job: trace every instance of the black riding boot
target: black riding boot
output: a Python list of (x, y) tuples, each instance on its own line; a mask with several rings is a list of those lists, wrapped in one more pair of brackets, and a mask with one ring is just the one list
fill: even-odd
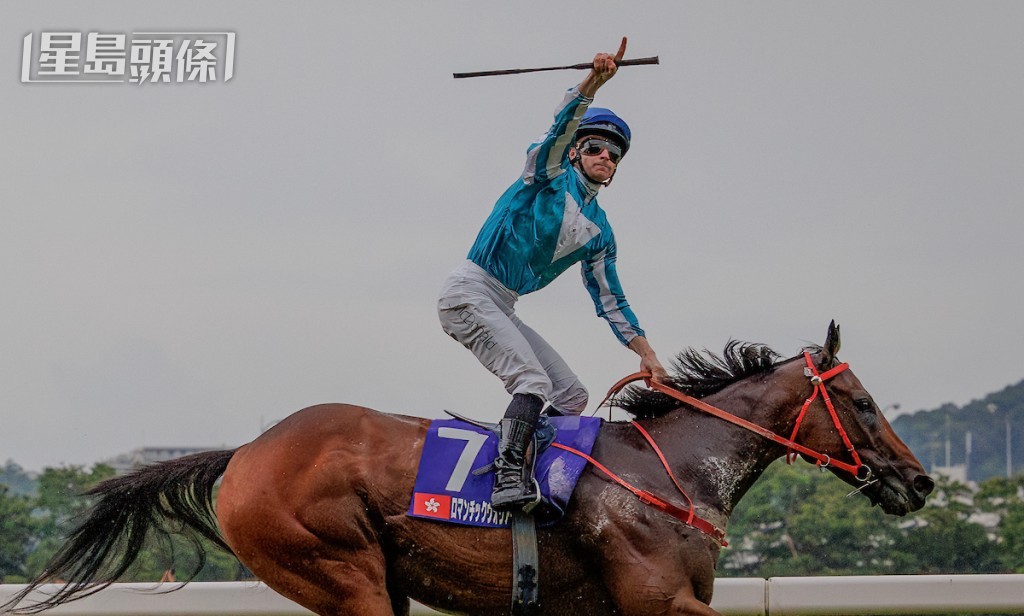
[(528, 477), (525, 467), (526, 450), (535, 430), (534, 424), (518, 419), (503, 419), (500, 424), (499, 456), (495, 461), (495, 480), (492, 496), (492, 508), (498, 511), (512, 510), (535, 500), (532, 477)]
[(526, 451), (534, 433), (537, 420), (544, 402), (539, 396), (527, 394), (515, 394), (500, 424), (500, 432), (498, 457), (495, 461), (495, 481), (492, 493), (492, 508), (499, 511), (514, 509), (535, 500), (532, 478), (524, 467), (526, 459)]

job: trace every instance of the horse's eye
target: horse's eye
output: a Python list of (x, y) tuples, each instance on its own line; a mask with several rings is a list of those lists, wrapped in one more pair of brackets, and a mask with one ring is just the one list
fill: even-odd
[(874, 406), (870, 398), (863, 397), (859, 397), (854, 400), (855, 405), (859, 411), (865, 412), (873, 410)]

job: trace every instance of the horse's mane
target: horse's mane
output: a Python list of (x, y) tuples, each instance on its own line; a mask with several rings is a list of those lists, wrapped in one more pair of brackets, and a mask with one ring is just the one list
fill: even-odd
[[(700, 352), (689, 348), (678, 354), (672, 361), (669, 380), (667, 384), (695, 398), (702, 398), (719, 391), (731, 384), (751, 376), (769, 374), (779, 362), (781, 356), (764, 344), (744, 342), (731, 340), (726, 344), (723, 354), (719, 356), (707, 350)], [(679, 402), (662, 393), (637, 387), (629, 387), (613, 399), (611, 403), (637, 418), (658, 417), (681, 406)]]

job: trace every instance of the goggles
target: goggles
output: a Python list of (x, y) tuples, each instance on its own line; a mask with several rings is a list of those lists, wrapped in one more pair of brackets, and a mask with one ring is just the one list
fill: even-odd
[(589, 138), (584, 141), (579, 147), (581, 154), (588, 156), (597, 156), (603, 151), (607, 150), (609, 158), (612, 162), (617, 164), (622, 157), (622, 150), (617, 144), (603, 139)]

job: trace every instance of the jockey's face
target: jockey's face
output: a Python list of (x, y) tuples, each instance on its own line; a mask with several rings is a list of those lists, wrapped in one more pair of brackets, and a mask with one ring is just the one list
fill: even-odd
[(576, 142), (575, 152), (574, 156), (579, 157), (583, 170), (588, 177), (597, 182), (603, 183), (610, 179), (614, 173), (617, 166), (616, 162), (612, 160), (612, 155), (607, 148), (600, 148), (600, 151), (595, 154), (585, 154), (583, 150), (591, 151), (597, 148), (582, 148), (587, 141), (596, 141), (600, 139), (592, 136), (585, 136)]

